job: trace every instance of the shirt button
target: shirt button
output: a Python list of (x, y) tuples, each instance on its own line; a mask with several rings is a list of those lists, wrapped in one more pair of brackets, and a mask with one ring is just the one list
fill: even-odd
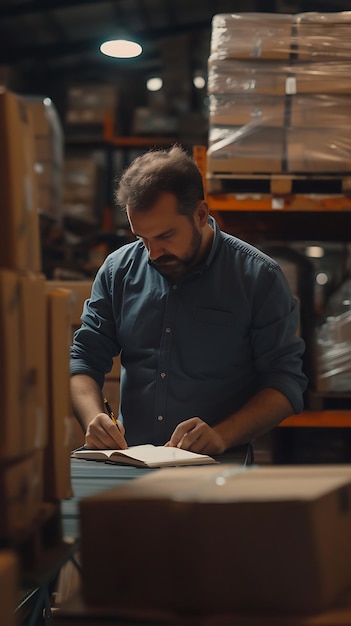
[(160, 422), (164, 420), (162, 419), (164, 419), (162, 415), (159, 415), (157, 418), (159, 422), (160, 420)]
[(163, 371), (160, 375), (163, 380), (166, 376), (166, 373), (164, 372)]
[(177, 285), (173, 285), (172, 288), (173, 290), (177, 290)]
[(168, 327), (165, 329), (166, 333), (170, 333), (171, 332), (171, 328), (169, 327)]

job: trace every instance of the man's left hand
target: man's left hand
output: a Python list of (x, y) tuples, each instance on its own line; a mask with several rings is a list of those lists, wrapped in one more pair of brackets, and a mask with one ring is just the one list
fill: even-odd
[(169, 441), (165, 444), (166, 446), (182, 448), (193, 452), (207, 454), (222, 454), (225, 450), (225, 446), (223, 440), (216, 432), (212, 426), (211, 428), (208, 424), (198, 417), (193, 417), (179, 424), (175, 429)]

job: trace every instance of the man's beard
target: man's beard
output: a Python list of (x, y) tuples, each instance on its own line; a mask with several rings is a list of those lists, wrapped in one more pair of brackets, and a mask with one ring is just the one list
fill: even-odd
[(200, 248), (201, 250), (202, 238), (201, 233), (194, 226), (189, 252), (185, 257), (181, 258), (174, 255), (164, 255), (151, 262), (151, 265), (157, 269), (161, 274), (175, 278), (180, 276), (190, 270), (196, 263), (198, 259)]

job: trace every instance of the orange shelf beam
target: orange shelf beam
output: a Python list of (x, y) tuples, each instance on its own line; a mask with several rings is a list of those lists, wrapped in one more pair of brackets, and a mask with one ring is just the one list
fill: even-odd
[(347, 428), (351, 427), (351, 411), (335, 410), (326, 410), (322, 411), (305, 411), (298, 415), (293, 415), (285, 419), (278, 427), (302, 427)]
[(240, 198), (240, 196), (235, 194), (213, 194), (207, 193), (207, 200), (210, 210), (221, 211), (268, 211), (272, 212), (303, 211), (337, 211), (344, 212), (351, 211), (351, 197), (342, 195), (334, 196), (303, 196), (299, 195), (275, 197), (271, 195), (249, 196), (249, 194), (245, 194), (246, 198)]
[(123, 137), (114, 135), (114, 120), (112, 114), (107, 113), (105, 117), (104, 128), (104, 140), (109, 144), (121, 147), (139, 147), (162, 146), (168, 146), (171, 144), (176, 142), (176, 138), (172, 137), (144, 136), (131, 136)]

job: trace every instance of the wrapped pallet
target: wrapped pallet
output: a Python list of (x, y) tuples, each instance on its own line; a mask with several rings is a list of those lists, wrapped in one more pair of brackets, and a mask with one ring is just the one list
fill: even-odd
[(212, 178), (247, 173), (268, 175), (272, 173), (349, 173), (351, 169), (351, 135), (350, 131), (351, 91), (351, 44), (347, 34), (351, 19), (351, 11), (326, 15), (317, 13), (291, 14), (263, 14), (249, 13), (216, 15), (213, 19), (210, 56), (208, 64), (209, 124), (208, 177)]

